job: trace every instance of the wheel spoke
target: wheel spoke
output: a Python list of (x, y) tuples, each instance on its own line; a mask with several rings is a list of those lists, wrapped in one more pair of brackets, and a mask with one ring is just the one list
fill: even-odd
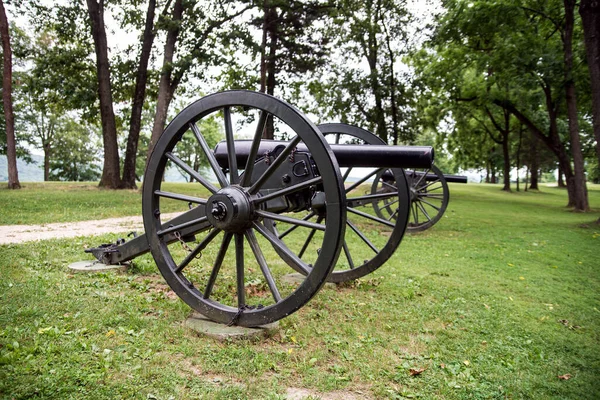
[(395, 185), (382, 181), (382, 186), (385, 186), (393, 191), (397, 191), (397, 187)]
[(160, 230), (156, 232), (157, 236), (161, 237), (165, 235), (194, 225), (201, 224), (208, 221), (207, 216), (202, 216), (204, 217), (197, 218), (175, 226), (170, 226), (166, 229)]
[(253, 229), (248, 229), (245, 233), (248, 242), (266, 280), (272, 295), (276, 303), (280, 302), (282, 299), (268, 265), (254, 233)]
[(359, 185), (363, 183), (370, 178), (375, 175), (383, 169), (375, 169), (375, 170), (368, 174), (364, 177), (350, 186), (351, 187), (346, 188), (346, 193), (347, 193), (359, 186)]
[(207, 203), (207, 199), (204, 199), (192, 196), (164, 191), (156, 190), (155, 189), (154, 194), (156, 195), (167, 198), (184, 201), (190, 203), (194, 203), (204, 205)]
[(181, 272), (197, 255), (201, 253), (201, 252), (207, 245), (211, 243), (214, 238), (220, 233), (220, 229), (212, 229), (208, 234), (186, 257), (178, 266), (174, 272), (177, 273)]
[(300, 136), (296, 136), (284, 149), (272, 163), (269, 167), (257, 180), (249, 189), (248, 192), (251, 194), (255, 194), (259, 191), (262, 186), (271, 176), (286, 159), (287, 157), (301, 140)]
[(388, 208), (393, 205), (399, 202), (399, 199), (398, 198), (394, 198), (396, 199), (390, 202), (384, 202), (384, 207), (387, 208)]
[(349, 176), (352, 170), (352, 167), (348, 167), (344, 174), (342, 178), (342, 181), (345, 182)]
[(315, 223), (304, 220), (288, 217), (283, 215), (265, 211), (259, 210), (254, 211), (256, 214), (265, 218), (287, 223), (300, 226), (314, 229), (324, 231), (326, 228), (326, 226), (318, 223), (319, 222)]
[[(300, 226), (298, 225), (293, 225), (293, 226), (289, 228), (280, 235), (278, 236), (280, 240), (281, 239), (282, 239), (290, 233), (292, 232)], [(316, 215), (312, 211), (301, 220), (306, 221)]]
[(236, 262), (236, 274), (237, 290), (238, 308), (242, 308), (246, 305), (245, 292), (244, 265), (244, 235), (240, 233), (236, 233), (235, 236)]
[(419, 200), (417, 203), (417, 205), (423, 214), (424, 214), (428, 221), (431, 221), (432, 219), (427, 212)]
[(353, 224), (349, 221), (347, 221), (347, 224), (367, 245), (369, 247), (377, 254), (379, 254), (379, 251), (369, 239)]
[(231, 111), (230, 107), (225, 107), (223, 110), (226, 140), (227, 144), (228, 156), (230, 179), (230, 184), (237, 184), (239, 181), (236, 153), (235, 150), (235, 143), (233, 134), (233, 130), (231, 116)]
[[(425, 197), (426, 198), (438, 199), (442, 200), (444, 196), (444, 194), (442, 193), (435, 193), (428, 192), (424, 193), (420, 193), (417, 195), (421, 198)], [(433, 189), (436, 190), (438, 189)]]
[[(316, 229), (312, 229), (307, 237), (307, 238), (298, 254), (299, 257), (302, 257), (304, 254), (316, 232)], [(323, 217), (319, 216), (316, 223), (320, 223), (322, 221)]]
[(204, 299), (208, 299), (210, 297), (220, 269), (233, 235), (230, 233), (225, 233), (223, 237), (222, 243), (216, 258), (203, 296)]
[(416, 202), (412, 202), (411, 204), (411, 208), (413, 215), (414, 223), (415, 225), (419, 225), (418, 216), (418, 212), (416, 204)]
[(245, 166), (243, 179), (241, 185), (245, 187), (249, 185), (251, 181), (251, 177), (253, 170), (254, 165), (260, 144), (263, 132), (265, 128), (267, 120), (267, 114), (265, 111), (261, 111), (252, 144), (250, 152)]
[(209, 147), (206, 141), (199, 130), (197, 126), (194, 122), (190, 122), (189, 125), (197, 140), (201, 148), (208, 160), (210, 165), (218, 180), (221, 187), (225, 187), (229, 185), (226, 177), (218, 163), (215, 157), (213, 151)]
[(419, 202), (421, 202), (428, 205), (429, 206), (433, 208), (437, 211), (439, 212), (441, 209), (442, 208), (438, 207), (435, 205), (422, 198), (419, 198)]
[(309, 267), (297, 256), (286, 247), (274, 234), (269, 231), (261, 224), (257, 222), (254, 222), (253, 225), (256, 230), (271, 243), (274, 248), (281, 254), (286, 256), (288, 258), (288, 262), (294, 263), (296, 267), (304, 272), (307, 276), (310, 272)]
[(395, 228), (395, 224), (380, 218), (358, 210), (350, 207), (346, 209), (348, 210), (347, 211), (361, 216), (371, 220), (393, 228), (394, 226)]
[(169, 152), (164, 155), (190, 175), (190, 176), (198, 181), (212, 193), (216, 193), (218, 190), (213, 184), (208, 181), (196, 171), (177, 156)]
[(418, 172), (414, 171), (415, 177), (418, 177), (417, 181), (411, 186), (416, 187), (421, 184), (426, 177), (427, 175), (430, 171), (430, 169), (428, 169), (424, 172)]
[(350, 269), (354, 269), (355, 267), (347, 244), (345, 240), (344, 239), (343, 246), (343, 250), (346, 258), (349, 264)]
[(391, 214), (389, 218), (386, 220), (391, 221), (393, 219), (397, 219), (397, 216), (399, 212), (399, 208), (395, 208), (397, 209), (392, 213)]
[(260, 204), (269, 200), (293, 193), (294, 193), (303, 189), (317, 184), (322, 182), (323, 180), (321, 176), (316, 177), (299, 183), (295, 185), (290, 186), (281, 190), (267, 194), (258, 198), (254, 200), (254, 204)]
[(348, 202), (353, 201), (361, 201), (365, 200), (369, 201), (387, 199), (399, 196), (395, 193), (389, 192), (390, 193), (386, 193), (368, 194), (363, 196), (349, 197), (347, 199)]
[[(427, 184), (418, 188), (418, 189), (415, 187), (417, 191), (422, 191), (428, 189), (428, 188), (436, 183), (440, 183), (441, 185), (441, 180), (439, 179), (433, 181), (427, 182)], [(436, 190), (442, 188), (441, 186), (440, 187), (433, 189), (430, 190)]]

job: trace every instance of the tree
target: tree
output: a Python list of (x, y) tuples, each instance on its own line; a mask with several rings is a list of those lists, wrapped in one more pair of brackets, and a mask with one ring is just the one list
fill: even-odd
[(410, 43), (407, 27), (412, 17), (407, 11), (405, 2), (396, 0), (345, 0), (340, 3), (331, 28), (328, 34), (332, 39), (331, 46), (334, 50), (331, 56), (331, 63), (310, 82), (309, 88), (317, 103), (313, 112), (323, 115), (329, 119), (336, 119), (363, 127), (374, 132), (385, 141), (395, 144), (402, 142), (412, 142), (415, 138), (410, 111), (414, 97), (407, 82), (410, 78), (404, 77), (399, 73), (398, 60), (407, 54)]
[[(326, 50), (329, 38), (315, 29), (317, 21), (322, 21), (329, 16), (333, 9), (333, 5), (329, 2), (315, 1), (281, 0), (262, 0), (262, 16), (254, 19), (253, 24), (260, 27), (262, 31), (262, 38), (260, 46), (260, 91), (271, 95), (275, 94), (276, 85), (285, 83), (285, 77), (298, 76), (314, 71), (325, 63)], [(274, 124), (271, 116), (267, 121), (263, 137), (267, 139), (274, 139)]]
[(100, 112), (103, 136), (104, 150), (104, 165), (99, 186), (114, 189), (120, 188), (121, 184), (119, 158), (117, 142), (117, 130), (113, 105), (113, 100), (110, 75), (110, 67), (108, 55), (108, 47), (104, 19), (104, 0), (86, 0), (91, 23), (92, 33), (95, 47), (98, 90), (98, 95), (100, 103)]
[[(133, 95), (131, 114), (129, 126), (129, 134), (127, 140), (127, 144), (121, 187), (126, 188), (136, 188), (136, 160), (138, 152), (137, 149), (141, 130), (142, 112), (143, 107), (146, 96), (146, 90), (148, 79), (148, 65), (154, 40), (156, 33), (154, 26), (156, 4), (156, 0), (149, 0), (142, 37), (142, 42), (135, 82), (135, 87)], [(168, 0), (160, 17), (164, 18), (171, 4), (171, 0)]]
[(3, 79), (2, 83), (4, 116), (5, 122), (8, 169), (8, 189), (21, 189), (18, 177), (18, 173), (16, 161), (17, 157), (16, 152), (16, 143), (14, 127), (14, 116), (12, 98), (12, 53), (10, 41), (9, 26), (3, 1), (4, 0), (0, 0), (0, 35), (2, 40), (3, 60)]
[(224, 52), (219, 44), (226, 43), (238, 32), (228, 30), (227, 24), (251, 8), (252, 6), (229, 1), (209, 1), (197, 3), (193, 1), (175, 0), (170, 17), (165, 19), (162, 25), (167, 32), (164, 48), (163, 60), (157, 97), (156, 110), (148, 152), (148, 160), (154, 145), (165, 127), (169, 107), (179, 86), (189, 73), (196, 67), (198, 73), (197, 78), (205, 78), (207, 68), (223, 59)]
[[(569, 150), (581, 153), (577, 147), (578, 133), (575, 125), (576, 113), (570, 117), (565, 111), (568, 76), (574, 81), (582, 75), (578, 62), (571, 65), (565, 63), (569, 53), (569, 26), (565, 26), (564, 5), (555, 0), (550, 2), (519, 2), (511, 0), (477, 1), (467, 4), (460, 1), (449, 0), (444, 3), (449, 11), (440, 18), (435, 34), (428, 47), (435, 53), (422, 52), (423, 59), (419, 66), (436, 88), (431, 95), (440, 96), (446, 104), (453, 101), (468, 99), (486, 103), (491, 107), (500, 107), (514, 116), (548, 147), (554, 152), (567, 179), (570, 206), (585, 210), (586, 199), (581, 197), (585, 190), (582, 163), (576, 163), (577, 172), (573, 170)], [(561, 122), (572, 120), (570, 140), (563, 140)], [(476, 82), (484, 77), (484, 85), (468, 85), (468, 80), (474, 77)], [(580, 49), (576, 48), (571, 52), (574, 57), (580, 57)], [(467, 74), (471, 70), (476, 73)]]
[(62, 144), (55, 149), (55, 156), (50, 162), (50, 172), (49, 176), (50, 180), (75, 181), (94, 181), (101, 177), (101, 173), (99, 165), (98, 147), (95, 140), (90, 140), (97, 135), (91, 131), (86, 127), (70, 118), (65, 118), (61, 120), (56, 132), (57, 140)]
[[(582, 21), (587, 59), (591, 83), (592, 99), (592, 109), (593, 129), (596, 142), (597, 169), (600, 169), (600, 2), (591, 0), (581, 0), (579, 11)], [(597, 222), (600, 224), (600, 218)]]

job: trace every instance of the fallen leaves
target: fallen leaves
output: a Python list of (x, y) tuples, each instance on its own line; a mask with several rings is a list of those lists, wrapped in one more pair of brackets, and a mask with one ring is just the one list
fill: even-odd
[(417, 376), (423, 373), (427, 368), (426, 367), (424, 368), (410, 368), (409, 370), (409, 374), (412, 376)]
[(581, 329), (581, 326), (577, 325), (572, 325), (568, 320), (564, 319), (560, 320), (557, 321), (571, 330)]

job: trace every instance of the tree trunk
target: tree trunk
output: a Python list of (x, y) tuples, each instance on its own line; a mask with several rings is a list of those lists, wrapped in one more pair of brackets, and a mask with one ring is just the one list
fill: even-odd
[(390, 93), (390, 101), (392, 121), (392, 141), (393, 145), (397, 145), (399, 137), (399, 126), (398, 113), (399, 113), (397, 105), (396, 94), (397, 86), (394, 71), (395, 59), (391, 44), (391, 39), (387, 27), (383, 21), (382, 23), (386, 37), (386, 43), (388, 52), (390, 75), (389, 87)]
[(175, 89), (172, 80), (172, 66), (175, 48), (180, 30), (180, 21), (182, 20), (183, 10), (183, 0), (176, 0), (173, 10), (171, 27), (168, 31), (164, 51), (163, 65), (159, 85), (156, 110), (151, 138), (148, 150), (148, 160), (152, 152), (154, 145), (164, 130), (168, 113), (168, 109)]
[(589, 211), (589, 204), (584, 171), (584, 161), (579, 132), (577, 106), (574, 78), (572, 74), (573, 63), (572, 39), (574, 24), (574, 14), (575, 0), (564, 0), (565, 12), (565, 28), (563, 33), (564, 67), (566, 98), (569, 131), (571, 142), (571, 150), (574, 167), (574, 172), (572, 180), (573, 184), (573, 206), (576, 211)]
[(592, 102), (592, 109), (593, 129), (596, 142), (596, 152), (598, 160), (598, 164), (600, 167), (600, 2), (593, 0), (581, 0), (579, 11), (582, 21), (587, 59), (591, 80)]
[(508, 130), (505, 135), (503, 132), (502, 148), (504, 161), (503, 166), (503, 186), (502, 190), (504, 191), (511, 192), (510, 179), (510, 158), (508, 138)]
[[(269, 45), (268, 54), (265, 61), (265, 75), (266, 85), (265, 89), (267, 94), (274, 95), (274, 92), (276, 84), (276, 72), (278, 37), (278, 31), (277, 26), (278, 14), (276, 8), (272, 7), (268, 7), (265, 16), (265, 25), (267, 37), (267, 41), (264, 46)], [(263, 132), (263, 139), (274, 139), (274, 124), (273, 117), (270, 115), (266, 122), (265, 130)], [(265, 47), (265, 54), (267, 51)]]
[(99, 186), (114, 189), (120, 188), (120, 170), (117, 137), (116, 122), (113, 108), (108, 53), (108, 49), (106, 33), (104, 21), (104, 0), (100, 0), (99, 4), (96, 0), (87, 0), (88, 11), (90, 16), (92, 28), (92, 34), (95, 47), (99, 97), (104, 149), (104, 162), (102, 175)]
[(4, 1), (0, 0), (0, 33), (2, 41), (3, 57), (3, 104), (6, 128), (7, 157), (8, 167), (8, 189), (21, 189), (18, 177), (16, 149), (16, 142), (14, 126), (14, 115), (12, 101), (12, 51), (10, 41), (9, 26), (3, 2)]
[(531, 139), (530, 158), (530, 179), (529, 190), (539, 190), (538, 182), (539, 180), (538, 176), (539, 172), (539, 153), (537, 149), (537, 144), (538, 140), (534, 135)]
[(148, 71), (148, 63), (155, 35), (153, 29), (156, 4), (156, 0), (149, 0), (148, 7), (143, 35), (143, 39), (136, 79), (136, 84), (132, 104), (132, 108), (130, 122), (130, 128), (127, 143), (126, 154), (123, 169), (123, 174), (121, 187), (129, 189), (136, 189), (136, 163), (137, 151), (141, 126), (141, 120), (143, 105), (145, 100)]
[(559, 167), (558, 169), (558, 173), (557, 186), (560, 188), (565, 188), (566, 186), (565, 182), (564, 181), (564, 174), (563, 170)]

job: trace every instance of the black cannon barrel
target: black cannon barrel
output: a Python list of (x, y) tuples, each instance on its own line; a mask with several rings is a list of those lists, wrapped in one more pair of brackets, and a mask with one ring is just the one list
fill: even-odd
[[(399, 146), (377, 145), (341, 145), (331, 144), (330, 146), (337, 160), (340, 167), (402, 168), (430, 168), (434, 159), (434, 151), (432, 147), (426, 146)], [(235, 146), (236, 156), (238, 165), (245, 165), (252, 144), (252, 140), (235, 140)], [(226, 142), (220, 142), (215, 146), (214, 153), (217, 160), (222, 167), (228, 167), (228, 156)], [(273, 152), (278, 146), (286, 146), (288, 142), (269, 140), (262, 140), (258, 152), (259, 157), (269, 152)], [(302, 143), (297, 146), (298, 151), (308, 151)]]

